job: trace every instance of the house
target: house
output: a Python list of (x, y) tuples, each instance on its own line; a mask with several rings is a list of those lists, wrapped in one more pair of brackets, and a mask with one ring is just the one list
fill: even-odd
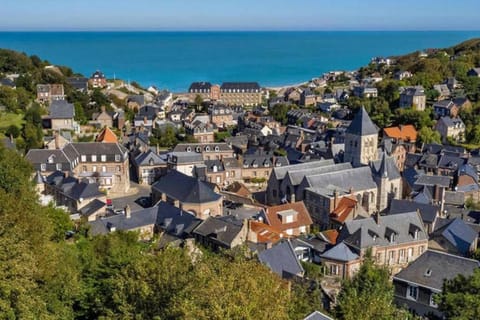
[(459, 109), (452, 100), (442, 100), (437, 102), (433, 104), (434, 112), (435, 116), (438, 118), (446, 116), (452, 117), (453, 118), (457, 117)]
[(432, 234), (429, 243), (429, 248), (454, 254), (463, 256), (467, 256), (477, 249), (478, 233), (474, 230), (460, 218), (453, 219), (445, 219), (438, 221), (436, 228)]
[(220, 99), (224, 104), (229, 105), (256, 105), (261, 104), (262, 100), (262, 95), (260, 85), (256, 82), (224, 82), (220, 88)]
[(103, 88), (107, 86), (107, 80), (104, 74), (98, 70), (94, 72), (89, 79), (89, 84), (94, 88)]
[(68, 143), (61, 149), (50, 150), (46, 149), (30, 149), (25, 158), (31, 162), (35, 170), (41, 171), (42, 175), (47, 175), (55, 171), (72, 172), (78, 178), (86, 179), (91, 183), (99, 183), (101, 188), (115, 192), (128, 192), (130, 185), (128, 151), (120, 143), (94, 142), (87, 143)]
[(348, 279), (354, 276), (360, 268), (361, 264), (361, 257), (356, 252), (343, 242), (340, 243), (327, 250), (320, 255), (320, 261), (324, 268), (326, 276), (334, 277), (342, 279)]
[(246, 152), (240, 160), (241, 161), (242, 169), (241, 173), (244, 180), (259, 179), (263, 179), (266, 181), (270, 175), (272, 169), (276, 167), (285, 166), (289, 164), (288, 159), (284, 156), (277, 156), (272, 152), (266, 152), (260, 149), (255, 150), (250, 150)]
[(267, 224), (260, 221), (248, 220), (249, 227), (248, 228), (248, 232), (247, 241), (257, 244), (266, 244), (267, 248), (280, 241), (282, 239), (290, 236), (284, 232), (282, 232), (271, 226)]
[(407, 71), (398, 71), (394, 73), (394, 79), (400, 81), (409, 78), (413, 77), (413, 74), (411, 72)]
[(132, 110), (137, 111), (143, 106), (145, 105), (145, 96), (143, 95), (128, 95), (127, 100), (126, 99), (128, 109)]
[(37, 84), (37, 101), (41, 103), (48, 103), (52, 101), (59, 100), (64, 100), (65, 98), (64, 89), (63, 84)]
[(289, 203), (264, 208), (259, 215), (259, 220), (279, 231), (291, 236), (298, 236), (301, 234), (309, 234), (310, 226), (313, 222), (307, 209), (302, 201), (299, 202)]
[(433, 86), (433, 89), (438, 92), (438, 100), (443, 100), (451, 97), (451, 93), (450, 89), (447, 84), (437, 84)]
[(383, 132), (383, 136), (382, 145), (384, 149), (390, 156), (394, 157), (396, 161), (396, 165), (400, 172), (403, 172), (407, 154), (415, 152), (415, 145), (417, 137), (417, 131), (413, 125), (399, 125), (401, 126), (394, 127), (384, 128)]
[(203, 158), (201, 154), (193, 152), (172, 152), (167, 155), (167, 160), (168, 168), (182, 173), (189, 176), (194, 176), (195, 168), (204, 164)]
[(184, 125), (186, 133), (192, 135), (197, 142), (204, 143), (213, 143), (215, 140), (214, 130), (213, 126), (209, 123), (205, 123), (201, 121), (198, 120), (190, 122), (185, 122)]
[(53, 100), (49, 108), (49, 112), (48, 119), (50, 123), (50, 128), (53, 130), (75, 130), (76, 124), (74, 120), (75, 113), (75, 109), (73, 104), (69, 103), (65, 100)]
[(305, 272), (301, 264), (297, 258), (294, 248), (289, 240), (285, 240), (278, 243), (270, 248), (263, 251), (258, 254), (258, 258), (260, 262), (268, 267), (271, 271), (275, 273), (284, 279), (302, 278)]
[(355, 88), (354, 86), (353, 94), (358, 97), (365, 98), (374, 98), (378, 97), (378, 92), (377, 88), (368, 86), (356, 86)]
[(65, 81), (76, 90), (82, 92), (87, 92), (88, 90), (88, 78), (82, 77), (70, 77)]
[(348, 221), (343, 226), (336, 243), (344, 242), (358, 254), (363, 257), (367, 250), (371, 250), (372, 257), (378, 265), (388, 266), (394, 271), (403, 268), (423, 253), (428, 248), (428, 236), (419, 213), (415, 212), (404, 213), (384, 216), (377, 214), (373, 217)]
[(465, 125), (460, 117), (455, 118), (451, 118), (450, 116), (440, 117), (435, 126), (435, 130), (439, 132), (442, 138), (443, 144), (448, 142), (447, 138), (451, 138), (455, 141), (463, 141), (465, 136)]
[(72, 137), (69, 131), (58, 131), (60, 132), (54, 132), (53, 135), (54, 136), (50, 136), (44, 137), (44, 143), (45, 149), (61, 149), (67, 144), (72, 142)]
[(155, 152), (150, 149), (145, 152), (141, 153), (137, 156), (135, 158), (132, 164), (133, 164), (136, 169), (139, 184), (150, 185), (156, 181), (163, 175), (167, 172), (167, 161), (161, 157)]
[(248, 224), (231, 216), (215, 217), (209, 216), (194, 229), (193, 234), (197, 242), (214, 250), (223, 249), (230, 249), (242, 244), (247, 240)]
[(443, 285), (445, 280), (451, 280), (460, 274), (466, 277), (471, 276), (475, 270), (479, 268), (480, 264), (477, 260), (469, 259), (450, 254), (429, 249), (400, 272), (393, 277), (394, 293), (394, 300), (397, 305), (407, 308), (420, 316), (429, 316), (432, 314), (440, 319), (445, 316), (439, 311), (435, 296), (442, 292)]
[(222, 196), (214, 191), (215, 186), (209, 183), (200, 180), (172, 170), (162, 177), (152, 185), (152, 196), (153, 202), (164, 201), (184, 210), (190, 212), (200, 219), (205, 219), (210, 216), (214, 216), (223, 215)]
[(234, 122), (232, 109), (229, 107), (220, 105), (216, 105), (209, 109), (210, 117), (210, 121), (219, 128), (226, 128), (235, 124), (236, 124), (236, 121)]
[(144, 240), (150, 240), (156, 232), (160, 232), (176, 239), (184, 239), (190, 235), (192, 230), (199, 224), (200, 220), (188, 213), (165, 202), (159, 202), (153, 207), (142, 209), (138, 211), (132, 212), (128, 206), (125, 209), (125, 213), (108, 216), (89, 222), (91, 235), (97, 235), (106, 234), (117, 231), (135, 231), (139, 232), (139, 237)]
[(300, 95), (300, 105), (303, 106), (309, 106), (316, 105), (317, 101), (317, 96), (311, 89), (307, 88), (305, 89), (304, 89)]
[[(87, 205), (96, 200), (105, 204), (106, 199), (105, 194), (100, 192), (99, 189), (100, 185), (96, 182), (91, 183), (87, 180), (80, 180), (60, 171), (56, 171), (44, 178), (45, 187), (44, 194), (52, 195), (56, 205), (59, 206), (65, 206), (72, 214), (78, 212)], [(91, 214), (87, 219), (94, 219), (97, 217)]]
[(14, 81), (12, 79), (6, 78), (0, 78), (0, 87), (2, 86), (9, 87), (13, 89), (16, 89), (16, 85)]
[(480, 77), (480, 68), (473, 68), (471, 69), (467, 72), (468, 77), (469, 76), (476, 77)]
[(188, 90), (189, 95), (191, 99), (195, 99), (197, 97), (195, 96), (199, 96), (203, 99), (210, 99), (211, 91), (212, 84), (209, 82), (193, 82), (190, 86)]
[(113, 118), (114, 112), (107, 112), (105, 107), (103, 105), (101, 108), (101, 112), (99, 113), (94, 113), (93, 116), (93, 120), (100, 128), (107, 127), (112, 128), (113, 126)]
[(368, 217), (369, 215), (361, 205), (361, 204), (355, 196), (348, 195), (338, 199), (338, 192), (337, 197), (334, 201), (334, 208), (330, 215), (330, 221), (332, 229), (340, 229), (346, 221), (349, 221), (359, 217)]
[(426, 97), (424, 88), (421, 86), (415, 86), (413, 87), (404, 87), (400, 88), (400, 95), (399, 106), (402, 108), (407, 108), (412, 107), (417, 110), (421, 111), (425, 110), (426, 102)]

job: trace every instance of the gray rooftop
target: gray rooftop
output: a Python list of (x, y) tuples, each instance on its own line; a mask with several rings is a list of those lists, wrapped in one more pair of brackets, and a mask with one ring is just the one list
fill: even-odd
[[(428, 238), (423, 226), (423, 222), (417, 212), (404, 213), (384, 216), (379, 216), (379, 223), (372, 217), (349, 221), (346, 222), (339, 236), (339, 241), (343, 241), (352, 246), (359, 248), (367, 248), (373, 246), (388, 246), (424, 240)], [(395, 234), (393, 243), (390, 237), (392, 233)], [(417, 239), (414, 238), (415, 231), (417, 231)]]
[(197, 234), (207, 237), (211, 240), (220, 244), (224, 246), (231, 247), (232, 243), (237, 236), (241, 232), (243, 225), (243, 221), (239, 220), (232, 216), (225, 216), (221, 217), (209, 217), (199, 225), (192, 233)]
[(294, 250), (289, 240), (285, 240), (275, 245), (271, 248), (263, 251), (258, 254), (258, 257), (261, 263), (265, 264), (268, 267), (275, 273), (284, 278), (289, 278), (295, 275), (303, 275), (304, 270), (297, 258)]
[(402, 213), (419, 211), (423, 221), (429, 223), (434, 222), (437, 216), (441, 209), (437, 206), (429, 204), (426, 204), (405, 200), (392, 199), (390, 206), (390, 214), (397, 214)]
[(372, 121), (369, 116), (364, 107), (362, 107), (357, 113), (354, 118), (350, 125), (347, 129), (346, 133), (357, 135), (363, 135), (361, 136), (369, 135), (378, 134), (378, 129)]
[(73, 118), (75, 114), (74, 109), (74, 105), (70, 103), (69, 103), (65, 100), (53, 100), (49, 108), (49, 115), (51, 119), (71, 119)]
[(466, 223), (460, 218), (456, 218), (447, 224), (441, 227), (436, 229), (434, 233), (436, 235), (442, 235), (451, 245), (457, 249), (460, 253), (465, 255), (469, 253), (470, 248), (475, 241), (477, 241), (478, 234)]
[(410, 264), (410, 265), (394, 276), (394, 280), (399, 280), (408, 282), (440, 291), (442, 290), (444, 280), (449, 280), (455, 278), (459, 273), (467, 277), (472, 275), (475, 269), (479, 268), (480, 264), (477, 260), (469, 259), (454, 255), (432, 250), (427, 250), (427, 251)]
[(304, 163), (280, 167), (276, 167), (272, 170), (278, 180), (280, 180), (284, 179), (287, 173), (288, 172), (292, 170), (298, 171), (299, 170), (310, 170), (310, 169), (334, 164), (334, 160), (333, 159), (330, 159), (326, 160), (322, 160)]
[(348, 262), (354, 260), (359, 259), (359, 255), (352, 251), (344, 242), (340, 242), (340, 243), (328, 250), (322, 254), (321, 255), (322, 258), (335, 260), (338, 261)]

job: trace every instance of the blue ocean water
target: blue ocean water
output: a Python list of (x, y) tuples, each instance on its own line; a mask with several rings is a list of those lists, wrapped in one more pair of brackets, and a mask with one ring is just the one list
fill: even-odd
[(480, 36), (480, 31), (386, 32), (331, 32), (0, 32), (0, 47), (23, 51), (30, 55), (35, 54), (55, 64), (71, 66), (76, 72), (88, 75), (100, 68), (109, 78), (117, 77), (125, 80), (136, 81), (145, 86), (153, 84), (161, 88), (166, 88), (176, 92), (186, 90), (192, 81), (209, 81), (213, 83), (220, 83), (224, 81), (257, 81), (263, 86), (273, 86), (291, 84), (302, 82), (332, 70), (352, 70), (367, 64), (372, 56), (385, 56), (403, 54), (428, 48), (447, 47), (468, 39)]

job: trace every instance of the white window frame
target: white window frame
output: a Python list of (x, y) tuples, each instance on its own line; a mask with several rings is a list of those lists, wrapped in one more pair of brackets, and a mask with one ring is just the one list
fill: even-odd
[[(409, 284), (407, 288), (406, 297), (406, 298), (410, 300), (417, 301), (418, 299), (419, 290), (418, 286), (412, 285)], [(411, 293), (415, 293), (415, 296), (412, 296)]]
[(86, 159), (86, 155), (81, 155), (81, 162), (86, 162), (87, 160)]
[(40, 166), (40, 170), (42, 171), (46, 171), (46, 164), (45, 163), (41, 163)]
[(91, 155), (91, 160), (92, 162), (96, 162), (97, 160), (97, 156), (95, 155)]
[(106, 162), (106, 155), (101, 155), (101, 162)]

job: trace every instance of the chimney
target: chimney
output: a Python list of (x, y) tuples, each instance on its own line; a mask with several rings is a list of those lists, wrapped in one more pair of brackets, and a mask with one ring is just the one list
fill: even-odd
[(353, 187), (350, 187), (349, 190), (349, 194), (353, 194), (354, 192), (354, 191)]
[(147, 118), (145, 115), (143, 120), (144, 124), (147, 124)]
[(381, 224), (380, 223), (380, 213), (381, 212), (377, 211), (372, 215), (374, 215), (374, 219), (377, 225)]
[(105, 106), (101, 106), (101, 111), (103, 114), (106, 110)]
[(55, 149), (60, 149), (60, 141), (59, 134), (60, 133), (56, 132), (55, 131), (54, 136)]
[(127, 204), (125, 207), (125, 214), (127, 219), (131, 218), (131, 209), (129, 205)]
[(295, 201), (295, 194), (296, 193), (292, 192), (291, 197), (291, 203), (294, 203)]
[(338, 193), (337, 189), (334, 189), (333, 193), (334, 201), (334, 208), (333, 208), (334, 210), (337, 206), (338, 202)]

